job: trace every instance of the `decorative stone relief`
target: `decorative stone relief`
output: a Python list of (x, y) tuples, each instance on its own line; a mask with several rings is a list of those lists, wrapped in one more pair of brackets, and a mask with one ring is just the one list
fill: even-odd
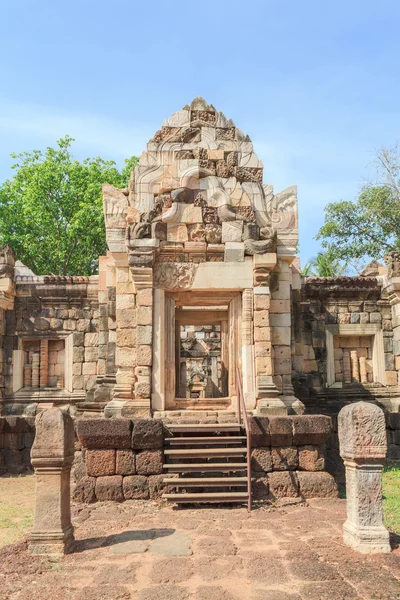
[(192, 286), (197, 268), (198, 265), (194, 263), (157, 263), (154, 268), (154, 283), (157, 288), (167, 289), (188, 289)]

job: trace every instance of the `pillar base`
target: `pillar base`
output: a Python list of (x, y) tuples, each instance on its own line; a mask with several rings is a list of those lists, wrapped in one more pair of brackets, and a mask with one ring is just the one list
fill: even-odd
[(389, 533), (384, 526), (379, 526), (375, 527), (371, 526), (357, 526), (346, 520), (343, 527), (343, 539), (344, 543), (359, 552), (365, 554), (390, 553), (391, 549), (389, 541)]
[(74, 545), (74, 528), (71, 526), (61, 532), (53, 532), (55, 533), (46, 532), (42, 533), (38, 532), (31, 532), (28, 550), (29, 554), (41, 556), (62, 556), (73, 551)]
[(121, 417), (130, 418), (151, 418), (151, 413), (150, 400), (143, 399), (139, 400), (131, 400), (127, 401), (122, 405), (121, 412)]
[(297, 414), (302, 415), (305, 411), (305, 405), (298, 399), (293, 395), (284, 395), (279, 397), (280, 399), (286, 407), (289, 414)]
[(287, 408), (280, 398), (263, 398), (259, 399), (255, 413), (260, 416), (287, 416), (288, 412)]

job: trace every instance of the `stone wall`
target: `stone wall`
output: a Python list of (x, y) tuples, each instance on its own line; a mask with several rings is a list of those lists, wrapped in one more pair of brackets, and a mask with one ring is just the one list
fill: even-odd
[(29, 417), (25, 418), (23, 417), (9, 416), (7, 417), (0, 417), (0, 474), (20, 474), (32, 470), (30, 455), (30, 451), (34, 440), (35, 432), (34, 418)]

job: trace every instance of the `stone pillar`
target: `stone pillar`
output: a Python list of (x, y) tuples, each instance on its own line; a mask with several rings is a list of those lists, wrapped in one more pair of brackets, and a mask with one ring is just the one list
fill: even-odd
[(255, 373), (257, 400), (257, 413), (261, 415), (271, 414), (276, 415), (287, 415), (287, 409), (280, 398), (280, 391), (277, 386), (274, 377), (274, 366), (272, 346), (272, 338), (270, 318), (271, 300), (269, 284), (270, 280), (270, 272), (276, 264), (276, 253), (260, 255), (254, 254), (254, 287), (253, 292), (254, 320)]
[(6, 311), (14, 309), (14, 300), (16, 292), (16, 287), (14, 279), (15, 255), (10, 245), (6, 244), (4, 247), (0, 248), (0, 415), (2, 414), (6, 383), (6, 372), (7, 368), (6, 361), (6, 353), (3, 347), (3, 342), (5, 338), (6, 328)]
[[(387, 293), (390, 301), (391, 307), (393, 335), (393, 350), (395, 371), (386, 371), (385, 374), (386, 383), (396, 384), (400, 382), (400, 252), (395, 251), (385, 255), (385, 262), (388, 269), (387, 280), (385, 277), (383, 290)], [(400, 398), (391, 398), (392, 410), (396, 412), (400, 411)], [(374, 371), (374, 381), (376, 377), (376, 373)]]
[(271, 307), (270, 311), (271, 333), (271, 337), (274, 355), (274, 381), (281, 394), (281, 399), (289, 413), (297, 413), (302, 414), (305, 408), (302, 402), (295, 397), (292, 382), (292, 373), (293, 369), (292, 360), (292, 328), (291, 305), (291, 282), (292, 274), (290, 266), (295, 256), (278, 255), (278, 261), (276, 269), (274, 273), (274, 285), (271, 291)]
[(344, 382), (347, 383), (351, 383), (351, 368), (350, 353), (348, 350), (344, 350), (343, 355), (343, 372)]
[(364, 357), (360, 357), (359, 361), (360, 373), (360, 380), (362, 384), (368, 383), (367, 369), (366, 358)]
[(255, 386), (255, 374), (254, 370), (255, 366), (253, 329), (253, 289), (245, 289), (242, 293), (242, 317), (241, 321), (242, 325), (242, 363), (243, 385), (244, 400), (248, 409), (254, 409), (256, 401)]
[(344, 461), (346, 472), (347, 506), (347, 519), (343, 528), (343, 539), (345, 543), (361, 553), (373, 553), (390, 552), (389, 533), (383, 524), (382, 513), (382, 472), (387, 450), (385, 417), (383, 411), (376, 405), (364, 402), (358, 402), (345, 407), (340, 411), (338, 419), (338, 427), (340, 450), (340, 454)]
[(354, 350), (350, 352), (351, 370), (351, 377), (352, 381), (357, 382), (361, 381), (360, 380), (359, 366), (357, 350)]
[(74, 425), (71, 416), (57, 408), (50, 408), (37, 415), (35, 423), (36, 433), (31, 453), (31, 460), (35, 469), (36, 481), (34, 526), (30, 536), (29, 553), (36, 555), (53, 555), (58, 556), (72, 551), (74, 542), (73, 528), (70, 515), (70, 473), (74, 455)]
[(40, 382), (40, 387), (43, 388), (48, 387), (48, 341), (49, 340), (45, 339), (40, 341), (40, 364), (39, 368)]
[(32, 388), (38, 388), (39, 386), (39, 353), (34, 352), (32, 356)]

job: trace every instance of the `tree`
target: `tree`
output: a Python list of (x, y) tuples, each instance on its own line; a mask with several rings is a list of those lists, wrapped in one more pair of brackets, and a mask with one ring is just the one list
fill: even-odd
[(300, 273), (304, 276), (331, 277), (337, 277), (343, 275), (346, 269), (346, 265), (341, 264), (334, 254), (329, 251), (325, 252), (319, 252), (317, 256), (309, 261), (303, 268)]
[(318, 233), (317, 238), (322, 240), (322, 246), (328, 249), (336, 258), (344, 260), (360, 259), (367, 256), (377, 259), (383, 257), (387, 252), (400, 248), (400, 145), (379, 151), (376, 158), (377, 177), (376, 181), (367, 183), (362, 189), (356, 201), (341, 201), (328, 204), (325, 210), (325, 223)]
[(36, 274), (75, 275), (90, 275), (97, 271), (98, 257), (107, 251), (102, 204), (102, 183), (108, 183), (120, 187), (127, 187), (130, 173), (138, 161), (135, 156), (125, 160), (125, 165), (120, 172), (114, 161), (105, 161), (99, 157), (86, 159), (80, 162), (69, 153), (73, 139), (67, 136), (57, 141), (57, 148), (48, 147), (45, 152), (37, 150), (20, 154), (13, 154), (15, 175), (0, 186), (0, 246), (10, 242), (17, 257)]

